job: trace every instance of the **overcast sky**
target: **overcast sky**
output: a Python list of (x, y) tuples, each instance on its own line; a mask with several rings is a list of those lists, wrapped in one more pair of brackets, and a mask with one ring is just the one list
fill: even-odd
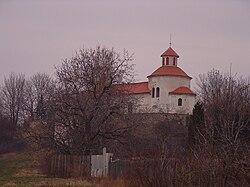
[(121, 52), (124, 48), (134, 54), (134, 62), (137, 81), (145, 81), (147, 76), (162, 64), (160, 56), (169, 46), (169, 36), (172, 32), (172, 47), (179, 55), (179, 66), (189, 75), (195, 79), (199, 74), (204, 73), (214, 68), (225, 72), (229, 71), (230, 63), (232, 63), (232, 72), (245, 77), (250, 76), (250, 0), (139, 0), (16, 0), (0, 0), (0, 81), (11, 72), (20, 72), (25, 73), (27, 77), (38, 72), (46, 72), (53, 74), (55, 65), (59, 65), (64, 58), (69, 58), (78, 50), (83, 47), (95, 47), (99, 44), (110, 48), (114, 47), (116, 51)]

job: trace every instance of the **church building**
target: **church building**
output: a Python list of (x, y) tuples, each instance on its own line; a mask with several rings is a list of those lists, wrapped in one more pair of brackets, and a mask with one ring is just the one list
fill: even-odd
[(196, 95), (190, 88), (191, 80), (192, 78), (183, 71), (178, 65), (178, 60), (179, 56), (170, 46), (161, 56), (161, 66), (157, 69), (151, 74), (147, 76), (148, 81), (128, 84), (126, 86), (129, 91), (129, 94), (137, 99), (138, 99), (138, 106), (130, 106), (129, 109), (134, 112), (145, 113), (166, 113), (187, 114), (191, 114), (196, 101)]

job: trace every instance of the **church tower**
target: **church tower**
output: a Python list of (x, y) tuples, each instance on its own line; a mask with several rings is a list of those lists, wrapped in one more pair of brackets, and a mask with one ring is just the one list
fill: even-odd
[(161, 66), (150, 75), (148, 77), (148, 85), (151, 95), (151, 100), (150, 105), (154, 112), (178, 113), (182, 113), (184, 114), (188, 113), (192, 113), (192, 110), (195, 103), (195, 94), (191, 91), (190, 87), (190, 83), (192, 78), (185, 73), (179, 66), (178, 68), (178, 62), (179, 56), (171, 46), (171, 42), (169, 47), (161, 56)]
[(162, 65), (165, 66), (177, 66), (177, 60), (179, 57), (179, 55), (170, 47), (161, 55), (162, 59)]

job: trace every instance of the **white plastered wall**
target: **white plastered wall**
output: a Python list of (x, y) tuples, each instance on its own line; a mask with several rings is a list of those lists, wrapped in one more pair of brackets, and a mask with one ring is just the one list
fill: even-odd
[(149, 77), (149, 88), (151, 92), (153, 87), (156, 89), (158, 86), (160, 89), (160, 96), (158, 97), (150, 98), (150, 103), (148, 104), (152, 107), (149, 107), (153, 110), (150, 112), (171, 112), (173, 107), (172, 106), (171, 98), (169, 96), (169, 92), (173, 91), (178, 88), (182, 86), (184, 86), (190, 88), (190, 79), (186, 77), (176, 76), (156, 76), (152, 77)]
[(136, 106), (134, 106), (133, 110), (135, 111), (133, 112), (144, 113), (150, 112), (151, 104), (150, 106), (151, 100), (151, 95), (150, 93), (146, 93), (144, 94), (136, 94), (132, 95), (136, 100)]
[[(192, 114), (193, 109), (196, 101), (196, 99), (195, 95), (183, 94), (170, 94), (169, 97), (171, 102), (170, 103), (170, 113), (188, 114)], [(182, 106), (178, 106), (178, 99), (182, 99)]]

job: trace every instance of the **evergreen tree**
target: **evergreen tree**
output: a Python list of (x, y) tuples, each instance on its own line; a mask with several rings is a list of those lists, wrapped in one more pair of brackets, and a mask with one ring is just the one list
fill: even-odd
[(196, 144), (200, 141), (199, 134), (200, 131), (201, 133), (203, 126), (204, 128), (204, 108), (203, 103), (202, 103), (198, 101), (195, 105), (193, 111), (193, 115), (190, 116), (189, 121), (188, 133), (189, 141), (190, 146), (192, 146)]
[(44, 118), (46, 115), (46, 108), (45, 108), (43, 95), (41, 95), (37, 105), (36, 112), (38, 120), (39, 119), (44, 119)]

